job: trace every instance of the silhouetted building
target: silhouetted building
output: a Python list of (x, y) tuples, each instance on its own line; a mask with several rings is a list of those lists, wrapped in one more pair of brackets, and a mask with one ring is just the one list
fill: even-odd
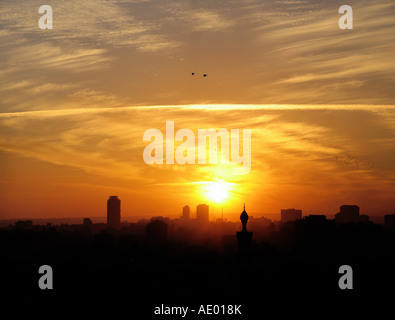
[(392, 215), (384, 215), (384, 225), (385, 229), (390, 230), (395, 230), (395, 214), (390, 214)]
[(94, 245), (96, 249), (100, 250), (104, 250), (104, 251), (113, 249), (114, 243), (114, 235), (105, 231), (101, 230), (98, 234), (94, 235)]
[(93, 225), (93, 224), (90, 218), (84, 218), (83, 221), (83, 225), (87, 227), (89, 227)]
[(129, 234), (121, 234), (119, 237), (119, 246), (123, 251), (127, 251), (131, 252), (135, 243), (135, 235), (131, 234), (127, 233)]
[(21, 221), (16, 221), (15, 224), (15, 228), (22, 229), (31, 229), (33, 226), (33, 222), (30, 220), (19, 220)]
[(302, 210), (290, 209), (282, 209), (281, 212), (281, 221), (283, 222), (294, 221), (302, 219)]
[(119, 227), (120, 223), (120, 219), (121, 203), (120, 198), (119, 200), (117, 196), (110, 196), (107, 202), (107, 224), (112, 227), (115, 227), (113, 228)]
[(357, 220), (361, 223), (369, 223), (370, 221), (370, 219), (368, 215), (364, 214), (359, 216), (359, 220)]
[(335, 215), (336, 224), (337, 223), (342, 223), (359, 222), (359, 206), (355, 205), (342, 205), (340, 208), (340, 212)]
[(153, 216), (152, 218), (151, 216), (150, 222), (153, 222), (157, 220), (163, 221), (168, 224), (170, 223), (170, 218), (161, 216)]
[(151, 221), (146, 227), (146, 237), (147, 241), (152, 242), (159, 243), (157, 242), (162, 242), (166, 241), (167, 237), (167, 228), (168, 226), (166, 222), (160, 219), (154, 220), (156, 219), (151, 219)]
[(237, 250), (237, 245), (238, 239), (235, 238), (233, 234), (229, 235), (226, 235), (222, 236), (221, 241), (223, 251), (228, 254), (235, 254)]
[(208, 222), (209, 220), (209, 206), (205, 204), (199, 204), (197, 207), (196, 213), (196, 217), (197, 221), (202, 222)]
[(323, 249), (323, 248), (333, 244), (335, 233), (336, 235), (336, 221), (331, 219), (328, 220), (325, 215), (311, 215), (303, 217), (303, 219), (295, 222), (295, 239), (293, 240), (296, 245), (300, 245), (304, 247), (317, 248)]
[(190, 207), (187, 205), (183, 207), (183, 213), (182, 215), (183, 219), (190, 219)]
[(245, 255), (250, 251), (252, 236), (252, 232), (248, 232), (246, 227), (249, 217), (246, 211), (245, 210), (245, 204), (243, 210), (243, 211), (240, 216), (240, 218), (242, 225), (242, 230), (239, 232), (237, 232), (237, 237), (239, 246), (239, 250), (240, 254)]
[(325, 215), (307, 215), (309, 216), (305, 216), (303, 220), (304, 222), (312, 224), (318, 224), (325, 223), (327, 220)]

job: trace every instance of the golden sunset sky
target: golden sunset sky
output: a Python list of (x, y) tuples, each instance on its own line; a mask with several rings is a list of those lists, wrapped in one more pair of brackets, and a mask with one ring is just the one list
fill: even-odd
[[(190, 204), (193, 214), (198, 203), (210, 204), (211, 218), (218, 217), (223, 207), (225, 218), (236, 219), (246, 201), (248, 214), (259, 216), (266, 213), (278, 213), (285, 208), (301, 208), (304, 214), (335, 214), (341, 204), (358, 204), (363, 214), (380, 215), (395, 212), (395, 1), (365, 1), (231, 1), (153, 1), (114, 1), (74, 0), (45, 2), (53, 8), (53, 30), (41, 30), (38, 26), (40, 1), (4, 0), (0, 7), (0, 218), (105, 217), (107, 196), (116, 195), (122, 200), (122, 216), (180, 216), (183, 205)], [(165, 133), (166, 121), (175, 121), (175, 130), (189, 128), (197, 135), (198, 129), (252, 129), (251, 172), (237, 177), (231, 174), (232, 165), (147, 165), (143, 159), (143, 150), (149, 143), (143, 140), (144, 132), (153, 127)], [(354, 30), (340, 30), (338, 8), (344, 4), (352, 6), (354, 13)]]

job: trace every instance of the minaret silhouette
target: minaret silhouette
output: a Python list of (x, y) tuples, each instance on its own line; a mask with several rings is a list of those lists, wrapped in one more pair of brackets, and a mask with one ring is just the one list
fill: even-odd
[(237, 237), (239, 245), (239, 253), (244, 256), (248, 254), (250, 250), (252, 237), (253, 233), (247, 231), (247, 227), (246, 227), (249, 217), (246, 211), (245, 210), (245, 204), (244, 202), (243, 211), (240, 216), (240, 218), (242, 225), (242, 230), (239, 232), (237, 232)]

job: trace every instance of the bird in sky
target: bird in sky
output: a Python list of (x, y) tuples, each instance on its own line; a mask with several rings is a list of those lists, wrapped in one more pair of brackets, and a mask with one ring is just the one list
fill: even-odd
[[(195, 74), (195, 72), (191, 72), (191, 75), (194, 76)], [(203, 77), (207, 77), (207, 74), (203, 74)]]

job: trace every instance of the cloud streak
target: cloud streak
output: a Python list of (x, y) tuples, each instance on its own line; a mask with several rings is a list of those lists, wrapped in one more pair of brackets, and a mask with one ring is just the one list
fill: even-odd
[[(395, 5), (389, 0), (372, 1), (367, 0), (350, 3), (354, 9), (354, 30), (342, 30), (338, 29), (338, 3), (317, 1), (229, 1), (225, 3), (218, 1), (207, 2), (151, 1), (86, 1), (82, 3), (74, 1), (61, 1), (54, 6), (54, 30), (44, 30), (38, 28), (37, 4), (33, 1), (7, 1), (3, 4), (0, 37), (1, 52), (0, 83), (3, 93), (0, 99), (3, 112), (47, 109), (52, 105), (59, 109), (89, 106), (85, 98), (79, 105), (78, 94), (84, 92), (96, 92), (101, 99), (92, 102), (92, 107), (170, 104), (242, 104), (392, 104), (394, 99), (395, 65), (392, 56), (395, 49)], [(188, 76), (192, 73), (209, 73), (204, 82)]]
[[(395, 64), (393, 57), (395, 50), (395, 5), (391, 0), (349, 2), (354, 9), (354, 30), (339, 30), (338, 25), (340, 1), (204, 1), (59, 1), (53, 4), (54, 30), (38, 29), (38, 6), (36, 1), (5, 0), (1, 4), (0, 44), (0, 150), (7, 160), (4, 181), (22, 181), (16, 163), (23, 162), (41, 186), (53, 175), (59, 185), (70, 186), (81, 183), (74, 175), (88, 179), (84, 185), (119, 185), (119, 190), (146, 191), (148, 202), (150, 191), (160, 194), (164, 184), (173, 187), (172, 191), (191, 197), (181, 186), (199, 188), (199, 182), (222, 180), (235, 184), (234, 202), (254, 193), (254, 207), (297, 206), (304, 199), (312, 199), (309, 209), (314, 210), (334, 198), (358, 200), (370, 207), (393, 194), (395, 122), (394, 100)], [(151, 127), (164, 130), (165, 120), (174, 120), (178, 129), (252, 128), (252, 174), (240, 177), (229, 176), (230, 167), (165, 165), (147, 166), (141, 158), (146, 145), (142, 140), (143, 132)], [(374, 169), (362, 166), (358, 169), (335, 160), (347, 153), (377, 163)], [(51, 172), (52, 167), (63, 173)]]

